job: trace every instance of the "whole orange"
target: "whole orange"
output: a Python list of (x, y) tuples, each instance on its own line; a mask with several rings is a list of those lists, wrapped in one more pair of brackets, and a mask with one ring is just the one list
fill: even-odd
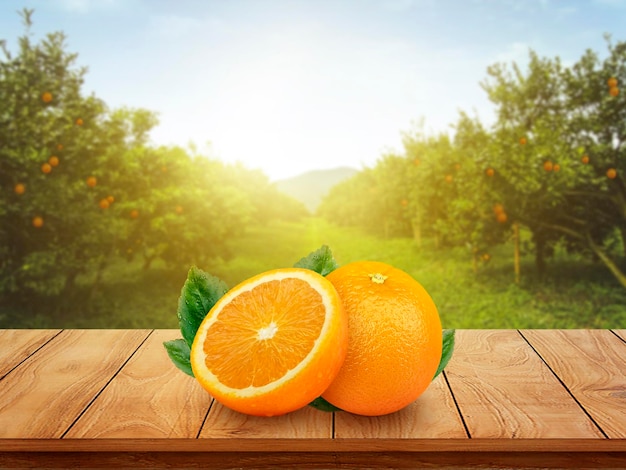
[(490, 177), (493, 177), (495, 174), (495, 170), (492, 168), (488, 168), (486, 171), (486, 175)]
[(52, 170), (52, 166), (48, 163), (44, 163), (41, 167), (41, 171), (46, 174), (49, 174)]
[(21, 195), (25, 193), (26, 188), (24, 184), (22, 183), (17, 183), (14, 188), (14, 192), (19, 195)]
[(606, 173), (606, 176), (610, 179), (615, 179), (617, 176), (617, 172), (615, 168), (609, 168)]
[(619, 94), (619, 88), (617, 87), (613, 87), (609, 88), (609, 94), (614, 97), (618, 96)]
[(614, 77), (610, 77), (607, 81), (609, 88), (617, 87), (618, 83), (617, 79)]
[(321, 396), (328, 402), (348, 412), (369, 416), (385, 415), (402, 409), (417, 399), (426, 389), (433, 379), (440, 361), (442, 352), (442, 329), (438, 311), (431, 297), (422, 285), (405, 272), (386, 263), (370, 261), (359, 261), (344, 265), (330, 273), (327, 278), (336, 288), (348, 316), (348, 349), (346, 358), (336, 378)]

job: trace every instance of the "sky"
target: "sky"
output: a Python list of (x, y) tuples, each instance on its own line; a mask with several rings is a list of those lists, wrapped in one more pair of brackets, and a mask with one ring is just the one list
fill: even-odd
[(96, 94), (111, 108), (125, 107), (150, 109), (158, 114), (159, 124), (150, 134), (153, 145), (187, 145), (192, 141), (205, 156), (262, 170), (273, 181), (312, 170), (349, 166), (358, 169), (373, 166), (385, 152), (403, 152), (402, 135), (414, 129), (421, 120), (427, 133), (451, 132), (461, 110), (489, 125), (493, 123), (494, 109), (480, 83), (487, 78), (487, 67), (497, 62), (526, 64), (530, 48), (543, 57), (560, 57), (565, 65), (576, 62), (588, 48), (604, 56), (607, 49), (603, 34), (610, 33), (614, 41), (626, 40), (626, 0), (175, 0), (0, 0), (0, 36), (12, 50), (25, 30), (16, 11), (26, 7), (35, 9), (32, 32), (35, 39), (61, 29), (67, 36), (67, 51), (78, 53), (77, 64), (88, 68), (83, 92)]

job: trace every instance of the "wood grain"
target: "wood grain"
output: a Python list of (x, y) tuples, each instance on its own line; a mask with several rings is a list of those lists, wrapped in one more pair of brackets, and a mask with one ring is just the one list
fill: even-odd
[(602, 434), (517, 331), (513, 330), (459, 330), (456, 339), (455, 360), (450, 363), (446, 370), (448, 380), (472, 438), (603, 438)]
[(558, 376), (572, 394), (599, 425), (609, 438), (626, 439), (626, 344), (608, 330), (521, 330), (523, 335)]
[(58, 334), (62, 330), (23, 330), (10, 329), (6, 330), (0, 330), (0, 345), (3, 345), (0, 349), (0, 380), (12, 369), (32, 354), (45, 343)]
[(617, 335), (625, 342), (626, 342), (626, 329), (614, 329), (613, 332)]
[(243, 438), (301, 439), (316, 438), (332, 439), (332, 413), (320, 411), (308, 406), (297, 411), (280, 416), (268, 418), (245, 415), (232, 410), (222, 405), (216, 401), (213, 405), (199, 435), (200, 439)]
[(66, 434), (65, 438), (196, 438), (208, 410), (212, 399), (208, 393), (204, 391), (195, 379), (185, 374), (174, 366), (167, 354), (162, 342), (180, 337), (180, 330), (160, 330), (154, 332), (80, 418), (74, 424)]
[(466, 438), (467, 434), (456, 408), (449, 389), (446, 384), (444, 376), (440, 375), (416, 401), (407, 407), (395, 413), (377, 417), (367, 417), (341, 412), (335, 413), (335, 438), (424, 438), (428, 439), (441, 438)]
[(0, 437), (17, 438), (57, 438), (61, 436), (148, 335), (149, 330), (64, 330), (35, 354), (23, 362), (0, 382)]

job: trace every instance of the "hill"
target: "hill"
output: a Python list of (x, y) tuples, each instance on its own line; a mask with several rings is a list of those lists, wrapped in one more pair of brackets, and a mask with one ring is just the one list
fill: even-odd
[(275, 182), (277, 188), (281, 191), (304, 203), (311, 213), (315, 212), (320, 203), (323, 198), (333, 186), (357, 173), (358, 170), (348, 167), (339, 167), (334, 169), (316, 170), (310, 171), (290, 178), (279, 180)]

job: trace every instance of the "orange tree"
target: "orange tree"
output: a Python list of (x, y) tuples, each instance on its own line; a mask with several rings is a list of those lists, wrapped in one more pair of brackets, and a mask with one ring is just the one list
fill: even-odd
[(65, 52), (63, 33), (50, 34), (38, 44), (33, 44), (29, 34), (32, 11), (24, 10), (22, 15), (28, 31), (19, 40), (15, 57), (3, 42), (4, 60), (0, 61), (0, 100), (3, 104), (0, 113), (0, 179), (1, 195), (0, 244), (2, 252), (0, 267), (1, 292), (22, 292), (30, 290), (46, 293), (56, 293), (72, 283), (77, 273), (89, 266), (108, 234), (116, 227), (102, 220), (97, 204), (86, 183), (93, 158), (116, 147), (107, 138), (111, 125), (107, 122), (104, 104), (94, 96), (84, 98), (80, 93), (85, 70), (74, 67), (75, 55)]
[(545, 259), (556, 242), (564, 237), (573, 240), (565, 231), (554, 230), (554, 226), (567, 225), (564, 221), (571, 208), (570, 203), (565, 196), (565, 191), (576, 184), (571, 174), (578, 170), (572, 158), (573, 151), (567, 118), (562, 67), (558, 58), (553, 60), (540, 58), (531, 50), (527, 73), (522, 72), (515, 63), (510, 68), (502, 64), (496, 64), (488, 69), (490, 80), (483, 81), (482, 85), (497, 108), (498, 120), (493, 131), (493, 144), (489, 149), (495, 165), (494, 185), (510, 221), (518, 222), (528, 227), (533, 235), (537, 268), (541, 273), (545, 267)]
[(147, 145), (148, 133), (157, 122), (153, 113), (145, 110), (109, 110), (100, 99), (80, 94), (85, 70), (74, 66), (76, 56), (65, 51), (64, 36), (60, 33), (50, 34), (37, 45), (32, 42), (29, 33), (32, 11), (25, 10), (22, 14), (28, 31), (19, 41), (15, 56), (4, 44), (4, 58), (0, 64), (0, 174), (0, 297), (17, 302), (33, 293), (52, 295), (63, 293), (59, 298), (70, 298), (78, 274), (95, 274), (94, 286), (98, 284), (108, 263), (120, 252), (129, 257), (142, 253), (146, 267), (158, 256), (173, 266), (204, 262), (223, 253), (226, 243), (241, 232), (249, 221), (272, 215), (263, 204), (282, 204), (288, 217), (295, 217), (302, 208), (292, 201), (277, 195), (277, 190), (259, 175), (248, 175), (246, 191), (232, 182), (245, 171), (232, 171), (222, 164), (188, 154), (180, 148), (152, 148)]
[[(572, 144), (577, 147), (576, 159), (580, 170), (576, 175), (576, 187), (567, 192), (567, 196), (576, 203), (576, 219), (578, 223), (567, 228), (574, 230), (572, 235), (587, 245), (592, 252), (602, 260), (622, 285), (626, 286), (626, 275), (620, 268), (615, 256), (626, 252), (626, 191), (624, 176), (626, 170), (626, 99), (623, 93), (612, 91), (626, 85), (626, 41), (613, 44), (607, 36), (608, 56), (601, 61), (596, 52), (588, 51), (570, 68), (564, 72), (565, 89)], [(609, 244), (613, 228), (621, 239), (621, 250), (617, 250)], [(607, 227), (599, 234), (598, 227)]]
[(514, 63), (511, 71), (500, 64), (489, 68), (491, 81), (482, 84), (498, 108), (498, 121), (494, 133), (496, 145), (493, 150), (502, 167), (498, 181), (500, 191), (514, 218), (530, 228), (535, 242), (537, 266), (542, 270), (545, 257), (557, 240), (564, 240), (568, 249), (596, 254), (626, 287), (626, 280), (602, 245), (610, 241), (615, 228), (620, 226), (620, 198), (623, 194), (618, 177), (621, 149), (617, 143), (624, 134), (624, 116), (617, 97), (609, 93), (608, 80), (613, 76), (623, 74), (624, 46), (610, 48), (610, 57), (601, 65), (595, 54), (589, 51), (573, 67), (564, 69), (558, 59), (541, 59), (531, 51), (528, 72), (524, 75)]

